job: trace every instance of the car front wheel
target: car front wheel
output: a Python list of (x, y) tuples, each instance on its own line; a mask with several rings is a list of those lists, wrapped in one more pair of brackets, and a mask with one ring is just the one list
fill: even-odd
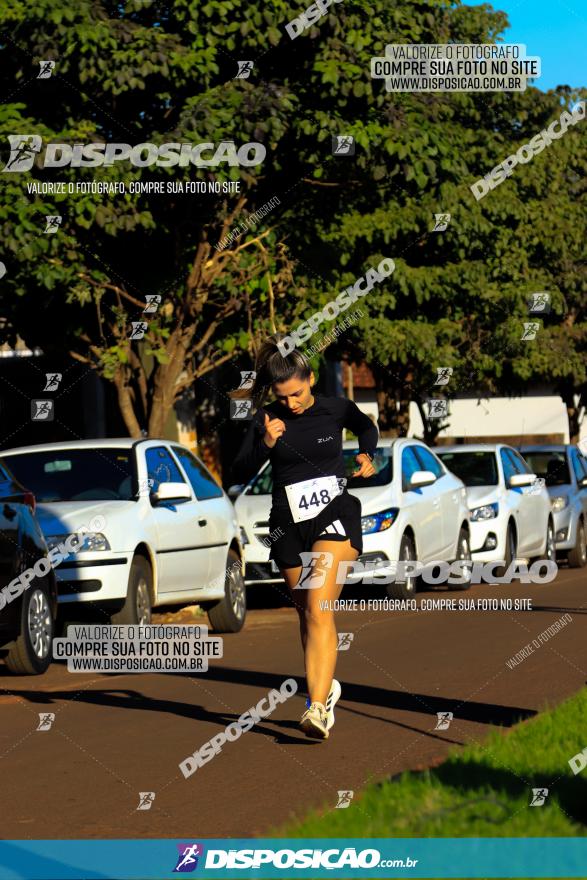
[(119, 625), (149, 625), (151, 620), (152, 569), (146, 559), (140, 556), (135, 556), (132, 562), (129, 576), (126, 600), (122, 609), (111, 616), (111, 623)]
[[(402, 581), (397, 580), (386, 585), (386, 590), (389, 597), (397, 599), (409, 599), (414, 597), (417, 591), (417, 578), (414, 574), (405, 577)], [(407, 534), (402, 535), (399, 551), (399, 562), (416, 562), (416, 552), (413, 539)]]
[(568, 554), (568, 562), (570, 567), (577, 568), (581, 568), (585, 566), (587, 562), (587, 547), (585, 526), (583, 520), (580, 520), (577, 529), (577, 536), (575, 546)]
[(6, 665), (11, 672), (22, 675), (34, 675), (43, 674), (47, 669), (52, 659), (52, 646), (54, 627), (49, 598), (46, 591), (41, 587), (29, 588), (23, 594), (21, 611), (20, 632), (17, 638), (10, 645), (5, 661)]
[(202, 605), (207, 611), (210, 622), (216, 632), (237, 632), (241, 630), (245, 621), (247, 608), (246, 599), (246, 589), (239, 557), (235, 551), (231, 549), (228, 553), (225, 576), (225, 595), (220, 601), (211, 605), (207, 603)]
[(448, 582), (448, 588), (451, 590), (466, 590), (471, 587), (472, 571), (472, 562), (469, 536), (467, 530), (462, 527), (459, 533), (458, 544), (457, 559), (461, 564), (461, 572), (458, 574), (463, 583), (452, 583)]
[(511, 522), (509, 522), (507, 528), (505, 539), (505, 548), (504, 559), (505, 565), (496, 567), (494, 571), (496, 577), (503, 578), (507, 570), (516, 557), (517, 550), (515, 533)]

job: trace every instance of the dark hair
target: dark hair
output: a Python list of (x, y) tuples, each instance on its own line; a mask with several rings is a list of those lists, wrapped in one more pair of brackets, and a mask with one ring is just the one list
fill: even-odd
[(275, 333), (267, 338), (261, 345), (255, 364), (256, 377), (250, 395), (253, 400), (255, 410), (262, 406), (270, 390), (273, 383), (283, 382), (295, 377), (301, 379), (309, 379), (312, 371), (311, 363), (303, 353), (295, 349), (285, 356), (279, 351), (278, 344), (285, 336), (280, 333)]

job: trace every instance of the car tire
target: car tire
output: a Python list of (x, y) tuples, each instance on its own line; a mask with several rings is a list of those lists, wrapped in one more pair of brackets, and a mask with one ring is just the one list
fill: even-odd
[(246, 589), (239, 556), (234, 550), (230, 549), (228, 553), (225, 576), (225, 595), (221, 600), (212, 604), (205, 603), (201, 605), (207, 610), (209, 620), (215, 632), (237, 632), (241, 630), (245, 622), (247, 609), (246, 596)]
[(556, 562), (556, 552), (555, 537), (553, 521), (549, 518), (547, 526), (547, 530), (545, 544), (545, 551), (540, 555), (532, 557), (530, 561), (531, 563), (540, 562), (547, 560)]
[(8, 647), (8, 653), (5, 658), (6, 667), (12, 672), (21, 675), (36, 675), (43, 674), (49, 666), (52, 660), (52, 648), (55, 626), (51, 611), (51, 602), (49, 594), (43, 585), (30, 587), (23, 593), (21, 606), (20, 631), (18, 636)]
[(150, 564), (144, 557), (138, 555), (133, 558), (129, 575), (126, 600), (121, 610), (111, 615), (111, 623), (118, 625), (148, 625), (151, 621), (152, 572)]
[(556, 563), (556, 549), (554, 525), (552, 519), (549, 518), (547, 528), (547, 532), (545, 550), (545, 559)]
[(570, 567), (577, 568), (583, 568), (587, 563), (587, 541), (584, 521), (580, 519), (577, 526), (577, 536), (575, 545), (568, 554), (568, 563)]
[[(418, 588), (418, 576), (412, 575), (402, 582), (395, 581), (386, 585), (386, 589), (387, 595), (391, 598), (403, 600), (414, 598)], [(412, 538), (409, 534), (404, 533), (400, 542), (399, 557), (400, 562), (416, 561), (416, 552), (414, 542)]]
[(511, 564), (516, 558), (517, 547), (516, 546), (516, 539), (514, 529), (510, 520), (506, 529), (504, 566), (495, 567), (494, 572), (495, 576), (499, 578), (503, 578), (507, 570)]
[(447, 583), (449, 590), (457, 590), (462, 591), (470, 589), (472, 582), (472, 561), (469, 535), (466, 529), (461, 528), (459, 534), (457, 548), (457, 557), (456, 561), (469, 561), (471, 565), (470, 569), (464, 568), (463, 575), (465, 579), (463, 583)]

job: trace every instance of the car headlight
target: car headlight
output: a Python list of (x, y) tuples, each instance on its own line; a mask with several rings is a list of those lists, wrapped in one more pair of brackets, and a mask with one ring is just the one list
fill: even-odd
[(550, 498), (551, 502), (551, 507), (554, 513), (564, 509), (569, 503), (568, 496), (554, 496)]
[(363, 534), (373, 533), (383, 531), (389, 528), (396, 519), (399, 512), (399, 508), (392, 508), (387, 510), (366, 516), (361, 517), (361, 526)]
[(484, 505), (470, 510), (470, 518), (471, 522), (475, 522), (487, 520), (498, 517), (499, 507), (498, 503), (491, 503), (493, 504)]
[(72, 553), (98, 551), (111, 549), (110, 545), (106, 537), (103, 533), (94, 533), (89, 532), (85, 533), (72, 533), (48, 536), (46, 540), (49, 551), (64, 543), (69, 538), (74, 534), (79, 539), (72, 548)]

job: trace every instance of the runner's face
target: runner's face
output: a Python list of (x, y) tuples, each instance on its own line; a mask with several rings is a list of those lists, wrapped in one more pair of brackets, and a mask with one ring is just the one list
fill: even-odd
[(313, 372), (310, 378), (305, 380), (294, 377), (283, 382), (274, 383), (273, 390), (276, 398), (294, 414), (300, 414), (312, 404), (312, 396), (311, 380), (313, 380)]

